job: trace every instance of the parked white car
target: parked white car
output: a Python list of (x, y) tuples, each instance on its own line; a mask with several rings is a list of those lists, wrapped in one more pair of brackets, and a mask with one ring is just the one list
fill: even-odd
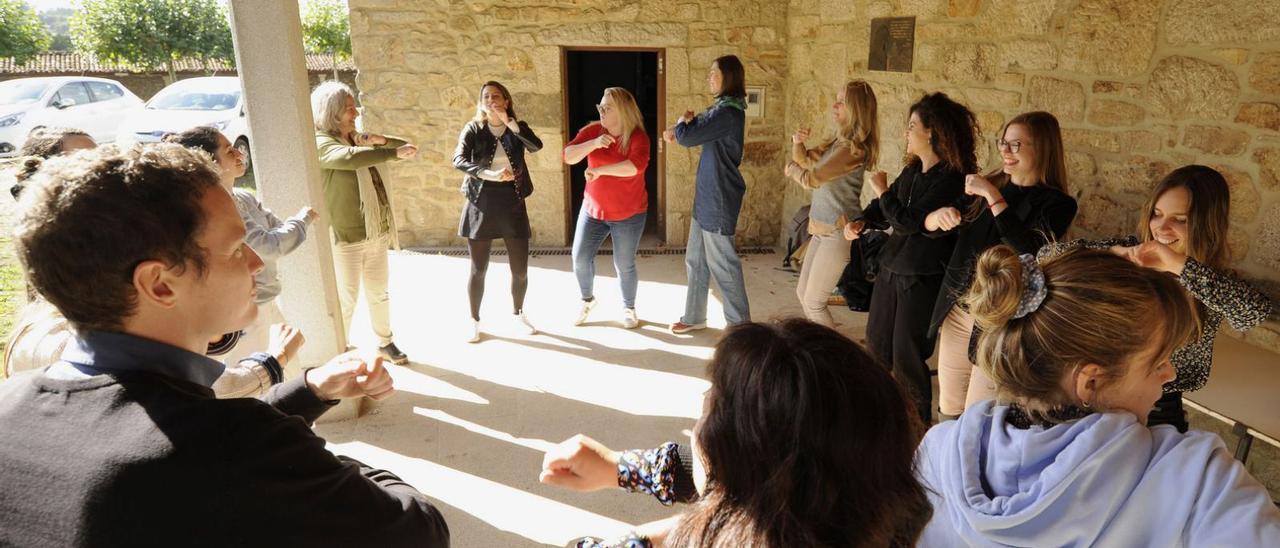
[(128, 116), (130, 112), (139, 110), (144, 102), (118, 81), (92, 77), (41, 77), (16, 79), (0, 82), (0, 157), (15, 157), (31, 130), (42, 127), (69, 127), (84, 131), (101, 144), (115, 140), (120, 122)]
[(169, 133), (177, 133), (197, 126), (211, 126), (216, 128), (244, 154), (245, 160), (249, 163), (249, 138), (240, 83), (238, 77), (199, 77), (178, 81), (164, 88), (149, 100), (142, 109), (123, 121), (116, 136), (119, 142), (157, 142)]

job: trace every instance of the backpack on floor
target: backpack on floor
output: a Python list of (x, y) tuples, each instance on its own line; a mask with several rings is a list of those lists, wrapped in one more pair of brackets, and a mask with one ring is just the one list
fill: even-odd
[(868, 311), (874, 281), (879, 269), (879, 259), (880, 251), (888, 237), (884, 231), (874, 230), (865, 230), (859, 238), (851, 242), (850, 261), (846, 266), (837, 285), (839, 292), (845, 298), (846, 304), (851, 310), (862, 312)]
[(803, 259), (805, 248), (810, 238), (808, 229), (810, 205), (804, 205), (794, 214), (789, 226), (787, 245), (783, 263), (784, 268), (798, 268)]

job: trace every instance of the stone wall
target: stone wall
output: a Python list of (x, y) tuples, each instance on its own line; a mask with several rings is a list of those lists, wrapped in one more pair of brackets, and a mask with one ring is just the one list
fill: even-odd
[[(907, 107), (924, 92), (943, 91), (968, 105), (980, 118), (984, 139), (978, 155), (984, 166), (993, 166), (998, 155), (993, 142), (1003, 122), (1022, 111), (1046, 110), (1056, 114), (1064, 129), (1071, 189), (1082, 205), (1071, 235), (1085, 237), (1132, 234), (1149, 189), (1169, 170), (1192, 162), (1214, 166), (1227, 177), (1232, 191), (1230, 243), (1237, 269), (1267, 285), (1275, 299), (1280, 293), (1280, 160), (1280, 4), (1273, 2), (1194, 0), (911, 0), (875, 1), (791, 0), (788, 19), (787, 131), (806, 124), (831, 132), (827, 112), (831, 96), (847, 77), (866, 78), (878, 96), (882, 140), (881, 169), (896, 174), (901, 168)], [(867, 71), (870, 18), (887, 16), (916, 16), (916, 38), (913, 73)], [(1273, 321), (1247, 333), (1246, 338), (1280, 351), (1280, 325)], [(793, 184), (786, 192), (782, 215), (787, 217), (809, 198)]]
[[(350, 0), (354, 60), (359, 69), (366, 128), (405, 136), (420, 145), (420, 158), (394, 166), (396, 212), (404, 245), (461, 245), (455, 233), (463, 198), (457, 190), (462, 177), (450, 164), (460, 129), (473, 114), (479, 84), (494, 78), (511, 88), (518, 113), (543, 139), (546, 149), (530, 156), (530, 171), (537, 190), (529, 199), (535, 246), (565, 246), (566, 194), (561, 156), (566, 130), (563, 126), (561, 46), (599, 46), (661, 48), (665, 50), (666, 122), (670, 124), (685, 110), (700, 111), (712, 101), (705, 93), (705, 73), (714, 57), (732, 53), (745, 60), (748, 84), (764, 86), (775, 107), (782, 106), (786, 68), (787, 2), (772, 0), (659, 1), (611, 0), (469, 1)], [(749, 120), (743, 172), (749, 188), (739, 226), (740, 245), (773, 245), (780, 228), (782, 191), (781, 155), (785, 141), (783, 108), (766, 108), (766, 116)], [(673, 245), (684, 245), (692, 203), (697, 151), (671, 145), (666, 152), (666, 240)]]

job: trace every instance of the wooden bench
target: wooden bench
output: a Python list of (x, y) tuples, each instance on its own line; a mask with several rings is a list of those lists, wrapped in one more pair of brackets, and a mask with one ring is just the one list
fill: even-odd
[(1209, 381), (1201, 390), (1184, 394), (1184, 404), (1232, 425), (1232, 431), (1239, 437), (1234, 454), (1238, 460), (1244, 462), (1255, 439), (1280, 447), (1280, 354), (1219, 334), (1215, 344), (1213, 365)]

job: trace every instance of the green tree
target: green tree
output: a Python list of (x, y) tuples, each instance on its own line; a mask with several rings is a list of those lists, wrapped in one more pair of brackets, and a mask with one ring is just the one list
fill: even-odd
[(334, 78), (337, 79), (337, 65), (339, 59), (348, 59), (351, 55), (351, 42), (349, 26), (349, 11), (345, 0), (306, 0), (302, 12), (302, 22), (305, 46), (310, 52), (329, 54), (333, 62)]
[(69, 19), (74, 14), (74, 10), (67, 8), (54, 9), (41, 11), (39, 17), (52, 36), (52, 41), (49, 47), (49, 51), (66, 52), (71, 51), (73, 47), (70, 36)]
[(210, 60), (223, 60), (229, 63), (234, 62), (231, 34), (225, 9), (218, 0), (81, 0), (77, 12), (70, 21), (73, 43), (78, 51), (109, 61), (145, 69), (166, 68), (169, 82), (176, 80), (175, 61), (186, 58), (196, 58), (206, 63)]
[(21, 0), (0, 0), (0, 57), (13, 57), (18, 64), (23, 64), (36, 55), (47, 50), (50, 42), (50, 35), (34, 10)]

